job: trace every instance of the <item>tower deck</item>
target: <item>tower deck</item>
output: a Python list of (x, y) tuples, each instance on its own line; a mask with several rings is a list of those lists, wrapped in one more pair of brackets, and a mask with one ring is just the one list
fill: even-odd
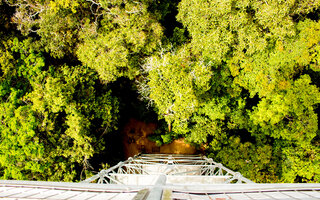
[(97, 174), (79, 183), (51, 182), (27, 181), (16, 181), (0, 180), (0, 198), (9, 199), (73, 199), (77, 200), (86, 199), (97, 199), (150, 200), (189, 199), (225, 200), (230, 199), (280, 199), (284, 200), (295, 199), (320, 199), (320, 184), (258, 184), (227, 168), (209, 158), (199, 155), (176, 155), (154, 154), (140, 154), (116, 165), (108, 169), (102, 170)]

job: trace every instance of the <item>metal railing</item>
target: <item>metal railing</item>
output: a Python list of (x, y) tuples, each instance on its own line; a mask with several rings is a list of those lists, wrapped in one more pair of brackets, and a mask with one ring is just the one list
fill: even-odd
[(119, 162), (118, 164), (106, 170), (102, 170), (97, 174), (83, 181), (83, 183), (90, 183), (92, 182), (110, 184), (127, 184), (117, 178), (124, 175), (164, 175), (174, 177), (190, 176), (205, 177), (215, 177), (219, 178), (223, 177), (224, 183), (255, 183), (250, 180), (242, 176), (239, 172), (235, 172), (225, 167), (220, 163), (216, 163), (210, 158), (200, 155), (195, 155), (149, 154), (140, 154), (123, 162)]

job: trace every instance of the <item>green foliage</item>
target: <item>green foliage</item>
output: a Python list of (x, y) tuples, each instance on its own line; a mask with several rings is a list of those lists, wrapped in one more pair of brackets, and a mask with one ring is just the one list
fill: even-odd
[[(74, 169), (82, 165), (86, 168), (87, 160), (104, 148), (101, 136), (114, 129), (117, 110), (117, 100), (111, 97), (111, 92), (102, 86), (101, 93), (96, 92), (97, 82), (97, 74), (85, 66), (56, 66), (53, 72), (53, 66), (46, 66), (43, 56), (32, 49), (31, 39), (21, 41), (10, 38), (6, 41), (2, 41), (3, 47), (1, 51), (9, 56), (1, 58), (1, 68), (4, 72), (1, 78), (2, 93), (0, 123), (1, 140), (0, 147), (0, 174), (2, 178), (9, 179), (59, 180), (72, 181), (79, 175)], [(94, 130), (103, 128), (103, 131)], [(12, 65), (7, 65), (10, 61)]]
[(293, 86), (292, 86), (283, 93), (266, 98), (263, 98), (255, 108), (251, 114), (251, 118), (254, 123), (259, 125), (261, 130), (275, 138), (281, 138), (289, 140), (295, 140), (302, 143), (309, 143), (316, 135), (318, 127), (318, 118), (314, 110), (314, 105), (319, 104), (320, 102), (320, 94), (319, 89), (315, 86), (310, 84), (311, 81), (309, 75), (304, 75), (295, 81)]
[(46, 52), (50, 53), (53, 57), (62, 58), (66, 54), (70, 54), (75, 53), (75, 46), (78, 41), (77, 39), (78, 29), (77, 31), (79, 25), (77, 21), (80, 20), (69, 11), (63, 11), (61, 10), (57, 12), (52, 12), (52, 10), (47, 10), (40, 13), (41, 20), (38, 24), (39, 28), (36, 33), (41, 37), (40, 43), (44, 48)]
[(164, 144), (169, 144), (173, 141), (174, 137), (173, 134), (169, 133), (164, 134), (162, 133), (160, 134), (153, 134), (148, 136), (148, 139), (151, 141), (155, 142), (157, 146), (162, 146)]
[[(191, 143), (199, 145), (216, 155), (217, 159), (231, 168), (242, 171), (247, 177), (259, 182), (272, 182), (281, 181), (290, 182), (302, 180), (311, 182), (318, 180), (316, 170), (317, 158), (307, 164), (304, 159), (318, 132), (318, 114), (315, 110), (319, 104), (319, 89), (305, 71), (310, 69), (317, 73), (319, 69), (318, 59), (319, 39), (319, 22), (307, 19), (307, 14), (320, 7), (318, 3), (312, 3), (308, 8), (304, 1), (236, 1), (230, 0), (216, 1), (182, 0), (178, 6), (179, 12), (177, 17), (189, 33), (191, 38), (187, 43), (180, 42), (185, 40), (181, 39), (183, 29), (176, 29), (173, 40), (182, 45), (173, 50), (167, 51), (160, 49), (158, 55), (151, 56), (144, 66), (145, 74), (145, 79), (140, 82), (139, 92), (155, 106), (160, 118), (164, 118), (172, 130), (182, 135)], [(280, 148), (279, 143), (292, 150), (296, 148), (300, 153), (296, 155), (291, 155), (285, 150)], [(247, 141), (245, 136), (240, 135), (239, 130), (246, 130), (251, 136), (253, 141)], [(304, 173), (296, 169), (304, 163), (311, 173)], [(300, 15), (299, 21), (294, 17)], [(296, 164), (286, 165), (292, 161)], [(163, 137), (167, 137), (167, 132)]]
[(162, 57), (151, 57), (145, 66), (145, 70), (148, 70), (149, 73), (147, 79), (150, 90), (150, 97), (154, 102), (157, 106), (159, 114), (165, 118), (168, 123), (172, 123), (175, 121), (184, 121), (188, 119), (194, 111), (197, 106), (197, 102), (196, 97), (192, 90), (192, 85), (194, 77), (190, 74), (191, 68), (191, 62), (187, 62), (189, 61), (183, 57), (187, 50), (176, 53), (178, 54), (170, 53), (170, 52), (166, 54)]
[(282, 167), (282, 181), (287, 182), (314, 182), (318, 183), (320, 181), (319, 166), (320, 159), (319, 158), (319, 146), (308, 145), (304, 147), (296, 147), (288, 145), (282, 149), (283, 153), (283, 157), (285, 160)]
[[(45, 162), (44, 152), (45, 150), (44, 144), (40, 143), (35, 131), (39, 123), (34, 112), (30, 108), (28, 105), (17, 107), (10, 101), (6, 103), (1, 103), (1, 116), (0, 114), (1, 124), (0, 129), (1, 133), (0, 154), (0, 158), (1, 174), (2, 178), (7, 179), (13, 178), (16, 179), (35, 179), (37, 178), (42, 179), (42, 175), (45, 171), (45, 166), (40, 163)], [(12, 96), (12, 100), (17, 97)]]
[(62, 9), (69, 9), (74, 13), (78, 12), (77, 11), (77, 8), (81, 5), (79, 4), (83, 4), (85, 2), (82, 0), (50, 0), (49, 3), (49, 7), (56, 12), (57, 12)]
[[(186, 141), (203, 149), (212, 157), (234, 170), (238, 170), (247, 177), (258, 182), (319, 182), (319, 135), (320, 73), (320, 40), (319, 1), (292, 1), (268, 0), (264, 1), (246, 0), (242, 1), (230, 0), (211, 1), (193, 0), (172, 1), (92, 0), (45, 0), (37, 1), (9, 0), (0, 2), (0, 25), (7, 32), (0, 32), (0, 172), (1, 178), (12, 179), (59, 180), (75, 180), (81, 173), (73, 169), (83, 169), (84, 174), (89, 174), (89, 159), (104, 150), (104, 135), (116, 129), (118, 118), (118, 101), (112, 94), (116, 89), (110, 82), (123, 80), (121, 76), (135, 81), (140, 94), (158, 114), (159, 123), (165, 122), (150, 139), (160, 145), (169, 143), (176, 138), (183, 137)], [(175, 12), (178, 21), (172, 21)], [(136, 101), (125, 100), (131, 103)]]
[(279, 180), (277, 176), (277, 170), (279, 167), (275, 160), (274, 152), (273, 147), (267, 144), (259, 144), (259, 142), (255, 145), (250, 142), (246, 142), (242, 143), (239, 137), (233, 137), (233, 136), (228, 139), (228, 145), (224, 147), (219, 151), (217, 155), (212, 155), (210, 156), (222, 161), (228, 167), (236, 171), (241, 172), (243, 176), (248, 177), (255, 182), (276, 182)]
[(159, 146), (163, 145), (163, 143), (161, 135), (155, 134), (151, 134), (153, 135), (148, 136), (148, 138), (150, 141), (155, 142), (157, 146)]
[(166, 127), (166, 124), (162, 122), (164, 121), (159, 121), (160, 125), (161, 124), (154, 132), (154, 134), (149, 135), (148, 138), (151, 141), (155, 142), (157, 146), (160, 146), (164, 144), (170, 144), (175, 139), (179, 139), (177, 138), (182, 137), (180, 135), (176, 133), (171, 131), (171, 132), (168, 131), (168, 127)]
[(82, 32), (81, 36), (85, 42), (80, 45), (77, 51), (77, 55), (80, 61), (97, 71), (101, 79), (107, 83), (115, 80), (119, 77), (125, 76), (132, 79), (139, 74), (139, 66), (145, 56), (151, 54), (160, 42), (162, 34), (162, 29), (159, 23), (154, 18), (148, 10), (149, 1), (136, 2), (136, 1), (116, 1), (112, 2), (101, 2), (101, 5), (104, 10), (101, 19), (99, 28), (92, 24), (86, 24), (85, 28)]
[(18, 29), (25, 35), (35, 34), (39, 37), (39, 41), (34, 41), (44, 50), (56, 58), (62, 58), (66, 55), (74, 55), (76, 46), (79, 41), (78, 34), (85, 21), (91, 18), (90, 5), (87, 1), (79, 0), (53, 0), (33, 1), (12, 0), (8, 1), (9, 5), (16, 6), (16, 11), (11, 20), (16, 23)]
[(293, 17), (295, 14), (308, 13), (319, 6), (319, 2), (306, 6), (306, 1), (256, 1), (250, 0), (242, 1), (228, 0), (216, 1), (182, 0), (179, 6), (179, 12), (177, 17), (188, 30), (192, 38), (191, 44), (195, 53), (201, 53), (204, 57), (209, 58), (214, 62), (219, 63), (226, 60), (230, 53), (236, 56), (249, 56), (257, 52), (267, 49), (269, 45), (268, 42), (278, 39), (282, 39), (295, 35), (295, 26)]

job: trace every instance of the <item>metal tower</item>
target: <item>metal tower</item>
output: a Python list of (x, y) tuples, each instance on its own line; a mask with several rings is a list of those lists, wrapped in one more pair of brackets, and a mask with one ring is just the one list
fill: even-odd
[(223, 166), (222, 164), (214, 162), (211, 158), (199, 155), (184, 155), (150, 154), (141, 154), (118, 164), (106, 170), (102, 170), (96, 175), (83, 181), (85, 183), (95, 182), (99, 183), (129, 185), (151, 185), (157, 182), (160, 177), (165, 179), (165, 184), (214, 184), (221, 183), (219, 184), (236, 183), (253, 183), (252, 181), (243, 177), (239, 172), (235, 172)]
[(0, 198), (11, 199), (54, 199), (65, 200), (69, 199), (78, 200), (99, 200), (103, 199), (128, 200), (168, 200), (172, 199), (187, 200), (199, 199), (214, 200), (224, 200), (231, 199), (235, 200), (254, 199), (276, 199), (280, 200), (303, 199), (303, 200), (320, 199), (320, 184), (257, 184), (243, 177), (240, 173), (230, 170), (209, 158), (199, 155), (177, 155), (151, 154), (141, 154), (118, 164), (116, 166), (101, 171), (97, 174), (79, 183), (52, 182), (24, 181), (0, 180)]
[(194, 187), (201, 187), (201, 185), (240, 183), (255, 183), (250, 180), (243, 177), (239, 172), (235, 172), (223, 166), (222, 164), (214, 162), (211, 158), (199, 155), (149, 154), (141, 154), (122, 162), (118, 163), (117, 165), (106, 170), (102, 170), (96, 175), (83, 181), (85, 183), (95, 182), (101, 184), (140, 185), (152, 185), (153, 187), (142, 190), (136, 195), (146, 200), (162, 199), (165, 197), (170, 200), (172, 195), (172, 190), (163, 190), (164, 185), (165, 186), (173, 187), (173, 185), (194, 185)]

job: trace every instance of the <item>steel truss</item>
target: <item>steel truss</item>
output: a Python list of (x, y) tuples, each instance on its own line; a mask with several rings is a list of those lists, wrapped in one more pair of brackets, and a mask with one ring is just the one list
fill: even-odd
[(215, 162), (210, 158), (200, 155), (179, 155), (157, 154), (141, 154), (130, 158), (124, 162), (120, 162), (116, 165), (106, 170), (102, 170), (97, 174), (83, 181), (83, 183), (90, 183), (95, 182), (101, 184), (110, 184), (133, 185), (152, 185), (156, 183), (160, 176), (165, 176), (166, 184), (191, 184), (189, 183), (198, 184), (213, 184), (217, 183), (221, 184), (238, 183), (255, 183), (250, 180), (242, 176), (239, 172), (235, 172), (225, 167), (221, 164)]
[[(136, 185), (130, 186), (115, 184), (103, 184), (81, 183), (59, 182), (25, 181), (5, 180), (0, 180), (0, 199), (35, 199), (78, 200), (84, 199), (89, 200), (112, 199), (127, 200), (165, 200), (172, 199), (195, 200), (208, 200), (229, 199), (238, 200), (249, 199), (256, 200), (267, 199), (284, 200), (295, 199), (308, 200), (320, 199), (320, 184), (305, 183), (295, 184), (233, 184), (231, 188), (229, 184), (194, 185), (163, 185), (157, 186), (153, 185), (147, 186)], [(154, 189), (162, 190), (162, 194), (155, 195)]]

